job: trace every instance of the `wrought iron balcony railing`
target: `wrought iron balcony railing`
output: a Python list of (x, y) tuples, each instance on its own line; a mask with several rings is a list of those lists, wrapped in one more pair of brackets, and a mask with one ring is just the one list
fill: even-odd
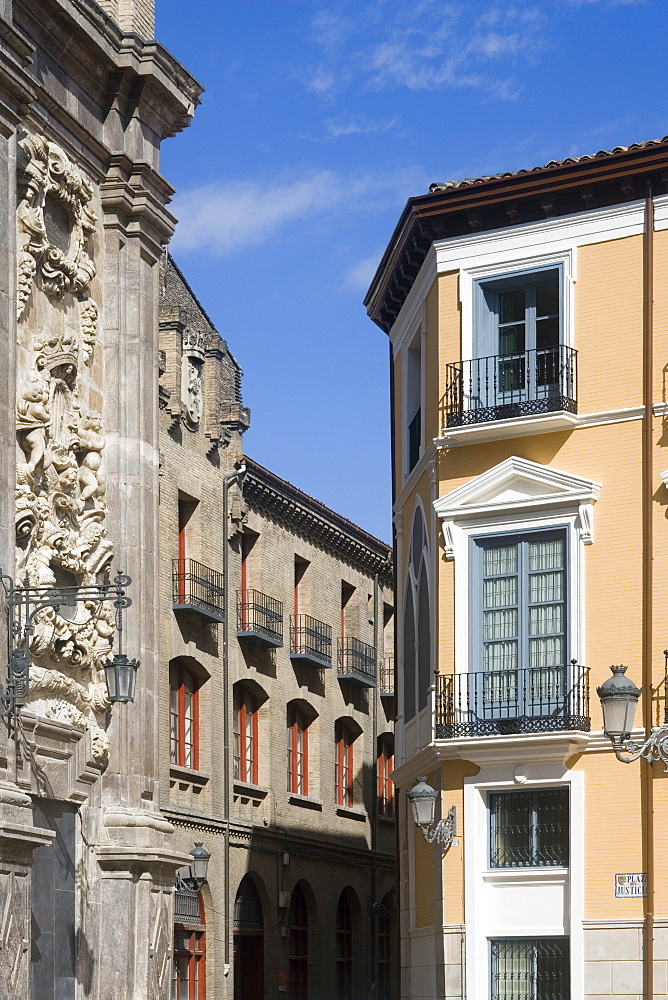
[(283, 603), (255, 590), (247, 590), (237, 592), (237, 637), (254, 638), (265, 644), (278, 647), (283, 645)]
[(332, 627), (307, 615), (290, 616), (290, 630), (291, 646), (290, 657), (294, 660), (302, 660), (316, 667), (332, 667)]
[(376, 655), (374, 647), (354, 637), (343, 637), (338, 640), (338, 679), (354, 682), (367, 687), (376, 687)]
[(530, 350), (519, 354), (492, 356), (448, 364), (446, 368), (445, 423), (447, 428), (559, 411), (577, 413), (577, 351), (564, 345), (556, 345), (546, 348)]
[(210, 621), (223, 622), (225, 613), (224, 596), (224, 579), (222, 574), (192, 559), (174, 559), (172, 565), (173, 609), (191, 611), (196, 613)]
[(437, 739), (452, 739), (475, 736), (479, 737), (575, 730), (590, 731), (589, 704), (589, 668), (572, 661), (569, 665), (549, 666), (515, 670), (500, 670), (436, 676), (435, 735)]
[(395, 682), (394, 671), (394, 656), (385, 656), (382, 661), (380, 667), (380, 692), (381, 696), (394, 696), (394, 686)]

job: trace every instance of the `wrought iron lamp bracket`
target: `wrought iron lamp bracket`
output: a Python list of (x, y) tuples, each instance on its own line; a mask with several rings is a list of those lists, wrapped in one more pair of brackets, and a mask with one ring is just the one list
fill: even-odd
[(640, 758), (646, 759), (650, 764), (660, 761), (664, 766), (664, 771), (668, 772), (668, 723), (651, 730), (650, 736), (641, 745), (629, 739), (624, 741), (613, 742), (613, 748), (617, 759), (624, 763), (632, 763)]
[(103, 603), (112, 602), (116, 612), (116, 623), (119, 636), (119, 649), (122, 641), (122, 610), (131, 606), (132, 600), (127, 596), (126, 589), (132, 582), (129, 576), (119, 571), (111, 581), (106, 573), (101, 583), (58, 587), (32, 585), (28, 576), (18, 586), (14, 579), (0, 570), (0, 583), (4, 591), (8, 625), (8, 650), (7, 679), (4, 691), (0, 687), (0, 720), (13, 716), (22, 708), (29, 689), (30, 641), (34, 633), (35, 617), (49, 607), (58, 613), (62, 607), (73, 607), (77, 605), (94, 605), (90, 611), (90, 621), (99, 618)]
[(421, 827), (424, 838), (429, 843), (436, 843), (441, 845), (444, 851), (450, 847), (456, 835), (456, 807), (452, 806), (449, 810), (446, 816), (430, 827)]

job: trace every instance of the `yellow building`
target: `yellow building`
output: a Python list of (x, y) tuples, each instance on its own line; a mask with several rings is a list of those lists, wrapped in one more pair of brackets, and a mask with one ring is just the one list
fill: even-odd
[[(643, 691), (633, 736), (664, 722), (668, 544), (668, 144), (665, 139), (491, 177), (432, 185), (427, 195), (409, 199), (364, 302), (371, 317), (391, 337), (398, 630), (395, 782), (399, 807), (401, 997), (482, 1000), (636, 999), (668, 996), (668, 812), (668, 782), (660, 764), (618, 762), (605, 735), (597, 689), (620, 662)], [(421, 775), (438, 791), (436, 817), (455, 819), (445, 848), (422, 837), (406, 797)]]

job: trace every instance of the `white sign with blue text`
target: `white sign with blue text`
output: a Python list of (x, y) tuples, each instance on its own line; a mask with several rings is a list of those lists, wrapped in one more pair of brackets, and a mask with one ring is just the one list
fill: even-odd
[(646, 873), (622, 873), (615, 875), (615, 897), (619, 898), (638, 897), (645, 897), (647, 887), (646, 883), (647, 879)]

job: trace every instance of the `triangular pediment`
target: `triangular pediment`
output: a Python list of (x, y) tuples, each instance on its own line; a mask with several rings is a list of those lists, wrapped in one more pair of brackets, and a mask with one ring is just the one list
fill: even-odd
[(598, 496), (601, 487), (599, 483), (521, 458), (511, 457), (437, 500), (433, 506), (439, 516), (450, 520), (487, 513), (491, 510), (516, 509), (569, 504), (576, 505), (594, 501)]

